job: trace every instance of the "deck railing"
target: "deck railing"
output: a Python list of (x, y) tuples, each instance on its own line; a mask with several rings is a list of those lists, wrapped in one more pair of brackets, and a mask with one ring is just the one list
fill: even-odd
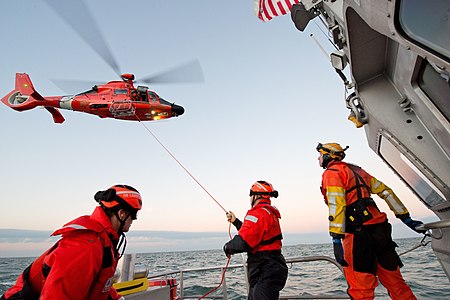
[[(214, 266), (210, 267), (191, 268), (175, 271), (171, 271), (152, 275), (148, 277), (149, 279), (164, 278), (174, 278), (178, 277), (179, 285), (179, 300), (198, 299), (203, 295), (185, 295), (185, 282), (186, 274), (191, 273), (201, 273), (220, 270), (221, 274), (224, 272), (224, 266)], [(287, 265), (294, 265), (292, 264), (319, 261), (324, 261), (335, 265), (343, 277), (344, 277), (342, 266), (338, 264), (335, 260), (327, 256), (308, 256), (306, 257), (296, 257), (286, 258)], [(287, 300), (285, 299), (350, 299), (347, 295), (340, 294), (328, 295), (330, 294), (314, 295), (290, 295), (286, 294), (281, 291), (279, 299)], [(223, 295), (208, 295), (205, 299), (219, 299), (228, 300), (228, 288), (226, 279), (227, 277), (225, 274), (221, 289)], [(229, 265), (226, 274), (230, 271), (240, 269), (244, 269), (244, 275), (241, 281), (248, 287), (247, 279), (245, 278), (246, 271), (244, 268), (244, 264), (237, 264), (233, 265)]]

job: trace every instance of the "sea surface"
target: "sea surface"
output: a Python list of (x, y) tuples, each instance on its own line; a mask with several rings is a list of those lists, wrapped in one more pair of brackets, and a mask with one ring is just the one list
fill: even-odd
[[(430, 244), (419, 247), (412, 251), (406, 252), (419, 244), (422, 239), (411, 238), (407, 239), (397, 239), (395, 243), (399, 244), (398, 253), (408, 252), (400, 256), (405, 266), (401, 270), (404, 277), (418, 299), (450, 299), (450, 283), (434, 255)], [(285, 288), (282, 292), (283, 295), (326, 295), (345, 296), (347, 287), (344, 277), (337, 267), (326, 261), (312, 261), (289, 265), (289, 277)], [(136, 263), (148, 266), (150, 276), (166, 272), (207, 267), (225, 266), (228, 260), (221, 250), (145, 253), (136, 254)], [(184, 293), (185, 299), (196, 299), (188, 295), (203, 295), (218, 285), (221, 280), (222, 270), (216, 270), (184, 273)], [(0, 258), (0, 295), (13, 284), (20, 272), (32, 262), (34, 258), (29, 257), (9, 258)], [(332, 248), (331, 244), (305, 244), (283, 247), (283, 253), (286, 258), (293, 257), (333, 256)], [(231, 268), (227, 270), (225, 279), (228, 290), (228, 299), (246, 299), (245, 277), (242, 268)], [(380, 283), (375, 292), (376, 299), (390, 299)], [(242, 264), (243, 256), (238, 254), (233, 256), (230, 262), (231, 267)], [(221, 295), (221, 288), (210, 295)], [(179, 283), (179, 277), (175, 277)]]

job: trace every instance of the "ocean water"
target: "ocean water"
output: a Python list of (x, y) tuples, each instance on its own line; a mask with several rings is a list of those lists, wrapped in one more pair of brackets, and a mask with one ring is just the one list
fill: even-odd
[[(430, 244), (418, 248), (401, 256), (403, 263), (402, 274), (418, 299), (450, 299), (450, 283), (433, 253)], [(345, 296), (347, 285), (341, 272), (331, 263), (324, 261), (315, 261), (313, 262), (305, 262), (289, 265), (289, 277), (285, 288), (281, 293), (285, 295), (334, 295)], [(225, 266), (227, 259), (221, 250), (148, 253), (137, 254), (137, 263), (148, 265), (150, 275), (173, 271), (214, 266)], [(212, 271), (190, 272), (184, 274), (184, 296), (195, 295), (203, 295), (218, 285), (221, 280), (221, 269)], [(0, 258), (0, 295), (13, 284), (20, 272), (32, 262), (34, 258), (22, 258)], [(284, 257), (333, 256), (331, 243), (329, 244), (310, 244), (290, 246), (284, 246), (283, 251)], [(243, 269), (229, 269), (226, 274), (226, 282), (228, 289), (228, 299), (246, 299), (246, 290)], [(399, 254), (412, 248), (419, 243), (420, 239), (396, 239)], [(381, 283), (375, 291), (376, 299), (390, 299)], [(232, 256), (230, 265), (242, 264), (243, 258), (240, 254)], [(210, 295), (221, 295), (221, 288)]]

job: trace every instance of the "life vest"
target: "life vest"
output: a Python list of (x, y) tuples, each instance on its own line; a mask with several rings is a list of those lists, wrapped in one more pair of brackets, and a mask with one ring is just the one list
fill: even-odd
[[(14, 287), (5, 293), (5, 299), (39, 299), (47, 278), (52, 269), (53, 256), (59, 251), (68, 251), (70, 249), (62, 248), (58, 249), (63, 240), (75, 237), (79, 240), (92, 240), (94, 243), (100, 241), (103, 251), (102, 255), (97, 256), (101, 261), (101, 267), (94, 281), (90, 286), (88, 294), (85, 299), (93, 299), (106, 300), (112, 287), (114, 274), (116, 269), (118, 259), (118, 255), (109, 235), (106, 230), (99, 222), (92, 220), (90, 216), (83, 216), (68, 223), (62, 228), (55, 231), (52, 236), (62, 235), (62, 239), (53, 246), (38, 258), (24, 271)], [(47, 296), (55, 295), (63, 291), (55, 291), (50, 287), (46, 287)], [(89, 263), (84, 261), (80, 263), (80, 268), (90, 268)], [(84, 296), (70, 295), (72, 299), (80, 299)], [(76, 251), (76, 249), (71, 249), (70, 251)], [(82, 281), (82, 278), (77, 279)], [(113, 294), (116, 294), (115, 289)]]
[(266, 251), (279, 251), (282, 247), (282, 234), (279, 220), (281, 217), (280, 213), (277, 208), (265, 202), (260, 202), (248, 211), (243, 224), (239, 231), (239, 234), (252, 249), (251, 253), (254, 253)]
[(363, 225), (366, 225), (382, 223), (386, 220), (386, 214), (379, 210), (375, 202), (371, 197), (372, 191), (370, 184), (372, 176), (358, 166), (340, 161), (330, 163), (325, 174), (327, 176), (335, 176), (338, 172), (343, 179), (345, 194), (346, 207), (345, 214), (345, 232), (352, 233), (357, 228)]

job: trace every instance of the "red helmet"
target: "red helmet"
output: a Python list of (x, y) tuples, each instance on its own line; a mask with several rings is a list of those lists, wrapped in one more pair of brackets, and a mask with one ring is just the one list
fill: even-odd
[(142, 208), (142, 199), (140, 194), (137, 190), (130, 186), (126, 185), (115, 185), (105, 191), (100, 191), (95, 194), (94, 199), (104, 207), (107, 208), (112, 208), (117, 206), (131, 212), (136, 212)]
[(272, 197), (277, 198), (278, 196), (278, 191), (274, 190), (272, 184), (269, 183), (265, 181), (256, 181), (252, 186), (250, 190), (250, 196), (257, 195), (261, 195), (263, 199), (264, 198), (268, 198)]

